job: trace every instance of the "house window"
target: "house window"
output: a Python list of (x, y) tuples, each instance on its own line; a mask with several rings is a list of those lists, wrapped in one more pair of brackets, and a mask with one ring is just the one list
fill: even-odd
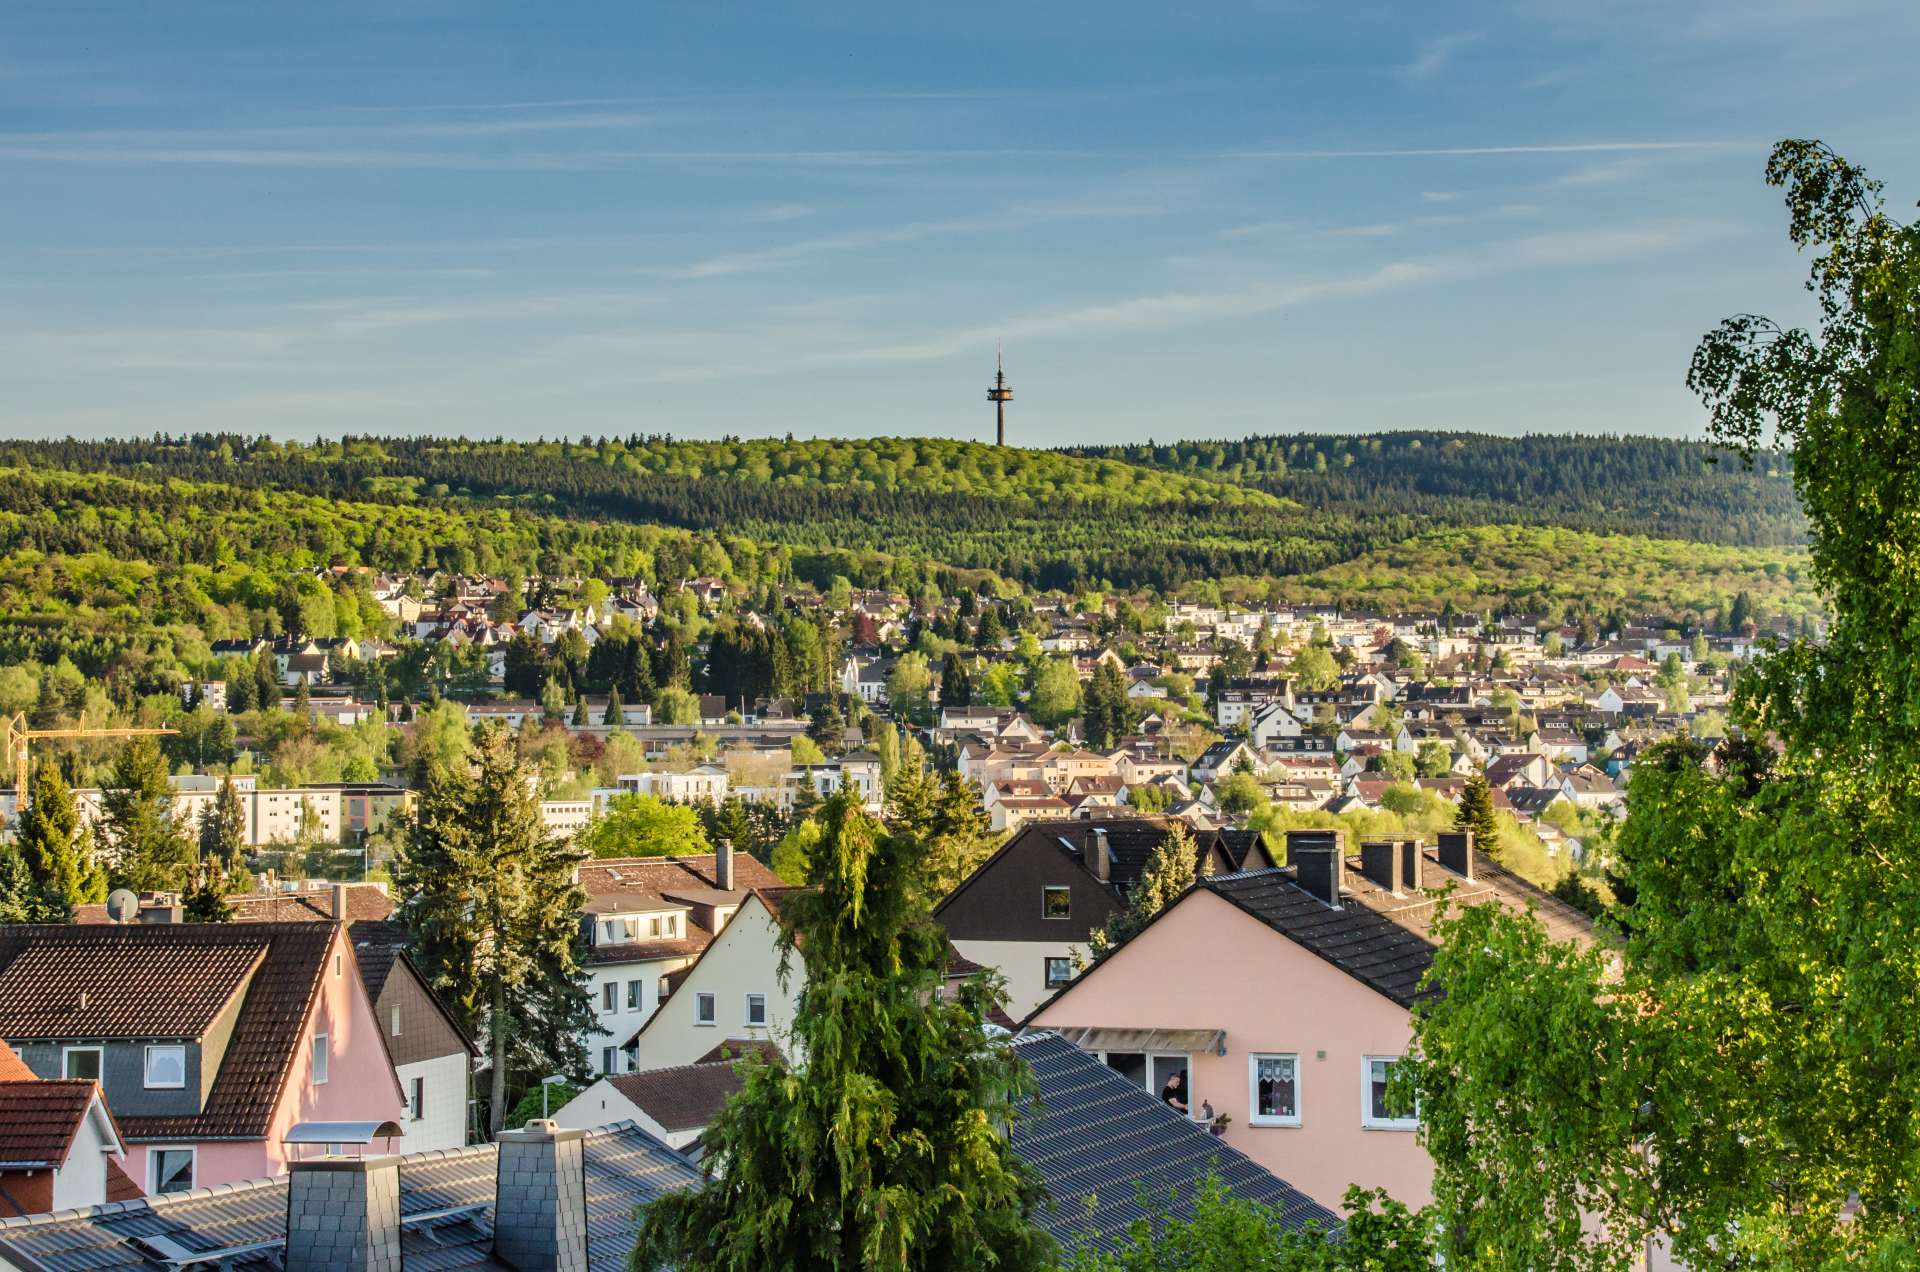
[(678, 915), (671, 915), (667, 917), (665, 925), (665, 933), (669, 938), (678, 936)]
[(609, 981), (602, 984), (602, 1008), (604, 1012), (613, 1012), (617, 1009), (618, 991), (618, 982)]
[(1072, 962), (1069, 957), (1048, 957), (1044, 959), (1045, 979), (1046, 988), (1056, 988), (1068, 984), (1073, 978)]
[(1044, 886), (1043, 891), (1043, 919), (1070, 919), (1070, 888), (1063, 886)]
[(409, 1107), (412, 1120), (418, 1121), (424, 1117), (424, 1077), (416, 1076), (411, 1079), (409, 1095)]
[(145, 1047), (144, 1086), (148, 1089), (179, 1089), (185, 1086), (185, 1070), (186, 1048), (180, 1045), (158, 1045)]
[(602, 1058), (602, 1072), (610, 1074), (618, 1074), (618, 1048), (613, 1046), (603, 1047)]
[(1294, 1054), (1254, 1054), (1249, 1057), (1250, 1075), (1249, 1123), (1253, 1125), (1280, 1126), (1301, 1126), (1298, 1072), (1298, 1056)]
[(149, 1151), (149, 1192), (152, 1196), (190, 1191), (194, 1186), (196, 1149), (189, 1147), (155, 1147)]
[(328, 1080), (329, 1072), (329, 1056), (328, 1038), (326, 1034), (316, 1034), (312, 1041), (312, 1065), (313, 1081), (315, 1085), (325, 1084)]
[(635, 979), (626, 982), (626, 1008), (630, 1011), (639, 1011), (643, 1005), (643, 981)]
[(649, 933), (651, 937), (657, 938), (661, 936), (663, 931), (663, 920), (661, 916), (655, 915), (650, 918), (650, 924)]
[(1365, 1057), (1363, 1061), (1362, 1126), (1368, 1129), (1413, 1130), (1419, 1126), (1417, 1111), (1398, 1105), (1389, 1099), (1388, 1090), (1392, 1072), (1399, 1062), (1395, 1057)]
[(766, 996), (762, 993), (750, 993), (746, 995), (745, 1004), (746, 1008), (745, 1017), (747, 1025), (755, 1027), (764, 1027), (767, 1023), (767, 1015)]
[(711, 1026), (716, 1023), (716, 999), (714, 993), (702, 992), (695, 995), (695, 1025)]
[(402, 1013), (399, 1005), (394, 1005), (391, 1009), (391, 1018), (390, 1035), (398, 1038), (402, 1033)]
[(63, 1049), (62, 1077), (70, 1080), (99, 1080), (101, 1076), (102, 1050), (98, 1047), (68, 1047)]

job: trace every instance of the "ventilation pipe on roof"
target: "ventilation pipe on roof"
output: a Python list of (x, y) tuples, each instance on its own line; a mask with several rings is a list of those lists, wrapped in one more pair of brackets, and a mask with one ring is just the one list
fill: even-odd
[(333, 920), (345, 922), (348, 916), (348, 899), (349, 889), (346, 883), (333, 883), (331, 890), (331, 909)]
[(520, 1131), (502, 1131), (498, 1136), (494, 1245), (495, 1258), (509, 1267), (544, 1272), (589, 1272), (584, 1160), (584, 1129), (561, 1129), (552, 1120), (533, 1120)]
[(715, 855), (715, 883), (718, 890), (731, 892), (734, 888), (734, 870), (733, 847), (730, 838), (723, 837), (718, 840)]
[(402, 1267), (400, 1239), (402, 1228), (398, 1160), (394, 1155), (367, 1158), (325, 1157), (290, 1162), (285, 1263), (286, 1272), (384, 1272)]

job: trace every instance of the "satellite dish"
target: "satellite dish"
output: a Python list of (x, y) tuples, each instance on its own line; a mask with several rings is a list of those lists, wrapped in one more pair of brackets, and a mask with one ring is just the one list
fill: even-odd
[(110, 893), (106, 904), (108, 917), (115, 922), (131, 922), (138, 916), (139, 900), (137, 893), (122, 887)]

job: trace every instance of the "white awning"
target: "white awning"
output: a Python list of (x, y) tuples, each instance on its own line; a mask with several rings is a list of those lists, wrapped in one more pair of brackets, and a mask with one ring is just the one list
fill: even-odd
[(283, 1141), (289, 1144), (370, 1144), (377, 1138), (388, 1138), (405, 1135), (397, 1122), (389, 1121), (327, 1121), (298, 1123), (289, 1129)]
[(1187, 1054), (1206, 1053), (1225, 1055), (1225, 1029), (1158, 1029), (1103, 1027), (1071, 1027), (1051, 1026), (1052, 1030), (1081, 1049), (1090, 1052), (1122, 1052)]

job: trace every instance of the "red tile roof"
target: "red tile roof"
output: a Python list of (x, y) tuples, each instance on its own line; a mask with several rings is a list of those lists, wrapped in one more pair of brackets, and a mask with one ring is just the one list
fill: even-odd
[[(123, 969), (140, 978), (154, 996), (145, 1003), (151, 1022), (130, 1001), (120, 1022), (130, 1036), (175, 1036), (182, 1015), (173, 999), (204, 1001), (213, 993), (205, 985), (230, 974), (235, 951), (251, 951), (252, 968), (226, 1051), (202, 1111), (195, 1114), (120, 1118), (119, 1126), (129, 1140), (263, 1139), (291, 1069), (340, 926), (329, 921), (279, 924), (167, 924), (115, 926), (0, 926), (0, 990), (11, 985), (29, 1006), (46, 997), (44, 991), (11, 975), (24, 957), (51, 971), (76, 1000), (79, 988), (92, 986), (101, 968)], [(16, 1009), (6, 994), (0, 992), (0, 1022)], [(173, 968), (173, 982), (154, 977), (148, 967)], [(0, 1024), (0, 1037), (12, 1032)]]
[(20, 1059), (18, 1055), (4, 1040), (0, 1040), (0, 1082), (38, 1080), (38, 1076)]
[(744, 1082), (734, 1062), (691, 1065), (609, 1076), (610, 1084), (669, 1133), (706, 1128), (733, 1094), (741, 1089)]
[(98, 1092), (98, 1084), (91, 1080), (0, 1081), (0, 1170), (51, 1169), (64, 1166), (76, 1136)]

